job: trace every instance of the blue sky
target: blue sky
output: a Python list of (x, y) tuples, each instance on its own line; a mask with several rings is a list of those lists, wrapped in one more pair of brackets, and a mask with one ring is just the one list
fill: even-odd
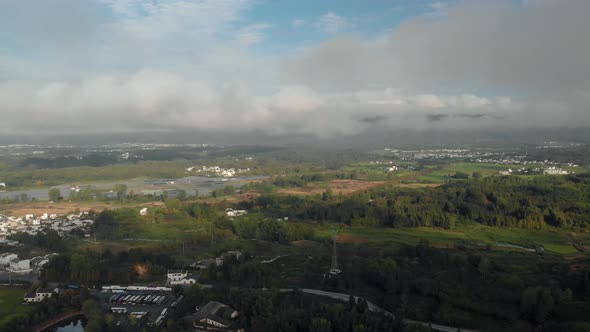
[(361, 34), (369, 37), (381, 35), (394, 28), (410, 16), (420, 15), (434, 11), (428, 2), (412, 1), (378, 0), (344, 0), (338, 1), (332, 0), (320, 1), (306, 0), (298, 1), (279, 0), (275, 1), (261, 1), (245, 13), (244, 22), (264, 22), (270, 25), (266, 33), (266, 41), (263, 46), (272, 49), (283, 51), (288, 51), (299, 46), (308, 45), (318, 41), (330, 38), (337, 34)]
[[(590, 95), (590, 22), (586, 17), (590, 9), (590, 0), (167, 0), (0, 0), (0, 113), (3, 117), (0, 130), (17, 132), (27, 128), (62, 129), (64, 123), (77, 130), (93, 128), (102, 123), (111, 130), (144, 129), (262, 130), (277, 134), (297, 132), (317, 135), (352, 134), (371, 129), (372, 125), (358, 119), (378, 117), (385, 127), (442, 127), (555, 126), (589, 123)], [(435, 123), (428, 119), (443, 119)]]

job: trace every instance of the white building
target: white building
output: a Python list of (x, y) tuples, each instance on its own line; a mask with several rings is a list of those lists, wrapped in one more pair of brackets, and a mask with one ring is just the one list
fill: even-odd
[(173, 270), (169, 270), (167, 273), (167, 275), (168, 281), (172, 281), (179, 280), (186, 278), (188, 275), (188, 271), (179, 270), (181, 271)]
[(245, 210), (234, 210), (231, 208), (227, 208), (225, 211), (226, 215), (232, 217), (236, 217), (247, 214), (247, 211)]
[(543, 173), (549, 175), (564, 175), (569, 174), (569, 172), (560, 168), (553, 166), (544, 170)]
[(227, 257), (231, 257), (231, 256), (235, 257), (235, 259), (239, 261), (239, 260), (241, 257), (242, 253), (239, 251), (229, 251), (216, 258), (215, 259), (216, 266), (219, 267), (223, 266), (225, 258)]
[(9, 263), (13, 260), (18, 258), (18, 255), (13, 253), (4, 253), (0, 254), (0, 266), (7, 266), (11, 264)]
[(9, 269), (11, 272), (20, 273), (26, 273), (32, 271), (30, 264), (30, 260), (29, 259), (21, 260), (17, 258), (15, 258), (10, 262)]
[(38, 289), (33, 292), (29, 293), (24, 296), (24, 301), (29, 303), (34, 302), (40, 302), (48, 298), (49, 298), (55, 294), (57, 289), (38, 288)]
[(148, 213), (148, 209), (145, 207), (141, 209), (140, 210), (139, 212), (141, 216), (146, 216)]
[(6, 184), (2, 182), (1, 184), (0, 182), (0, 189), (5, 189), (6, 188)]
[(167, 273), (167, 280), (168, 284), (173, 285), (193, 284), (196, 283), (196, 279), (192, 278), (189, 278), (188, 273), (188, 271), (184, 271), (170, 270)]

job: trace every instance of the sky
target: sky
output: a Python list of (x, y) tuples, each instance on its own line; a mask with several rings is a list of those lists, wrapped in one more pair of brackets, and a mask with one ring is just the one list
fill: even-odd
[(151, 130), (250, 131), (272, 134), (307, 134), (322, 137), (362, 133), (376, 129), (419, 128), (577, 128), (590, 126), (590, 19), (590, 0), (577, 0), (161, 0), (0, 0), (0, 129), (3, 133), (116, 132)]

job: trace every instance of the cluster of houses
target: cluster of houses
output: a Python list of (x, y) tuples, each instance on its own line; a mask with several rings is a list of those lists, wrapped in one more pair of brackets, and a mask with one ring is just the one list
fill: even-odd
[(20, 259), (18, 254), (7, 252), (0, 254), (0, 270), (4, 270), (9, 272), (18, 273), (28, 273), (34, 270), (39, 270), (48, 263), (51, 257), (57, 255), (55, 253), (42, 256), (34, 257), (30, 259)]
[(558, 167), (553, 166), (543, 170), (543, 174), (554, 175), (564, 175), (569, 174), (569, 172)]
[(81, 230), (87, 238), (90, 236), (90, 230), (93, 220), (88, 219), (88, 212), (82, 212), (78, 214), (72, 214), (65, 216), (59, 216), (56, 214), (49, 214), (45, 213), (40, 216), (36, 216), (32, 214), (28, 214), (23, 217), (8, 216), (0, 218), (0, 240), (6, 238), (6, 236), (19, 233), (27, 233), (31, 235), (35, 235), (46, 232), (48, 230), (55, 230), (61, 236), (76, 230)]
[(534, 174), (557, 175), (566, 175), (571, 173), (557, 166), (552, 166), (547, 168), (541, 168), (537, 167), (533, 168), (522, 168), (514, 170), (510, 168), (504, 171), (499, 171), (499, 174), (503, 176), (507, 176), (515, 174)]
[(468, 158), (472, 158), (476, 157), (480, 155), (480, 153), (471, 151), (467, 149), (438, 149), (416, 150), (400, 150), (387, 148), (384, 150), (391, 153), (399, 158), (404, 161), (411, 161), (425, 159), (447, 159)]
[[(558, 163), (554, 161), (546, 160), (525, 160), (526, 156), (515, 156), (511, 157), (491, 158), (478, 158), (471, 161), (478, 163), (494, 164), (503, 165), (558, 165)], [(568, 165), (570, 167), (578, 167), (578, 165), (570, 162)]]
[(201, 168), (195, 167), (191, 167), (187, 168), (187, 172), (206, 173), (212, 174), (216, 176), (225, 177), (233, 177), (237, 175), (249, 172), (250, 168), (243, 169), (235, 168), (224, 168), (217, 166), (202, 166)]

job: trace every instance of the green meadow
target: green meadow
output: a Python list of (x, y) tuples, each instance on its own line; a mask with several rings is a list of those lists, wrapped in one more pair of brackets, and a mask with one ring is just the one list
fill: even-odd
[[(333, 227), (339, 227), (338, 233), (343, 242), (372, 244), (377, 245), (398, 246), (402, 244), (417, 244), (422, 239), (426, 240), (435, 247), (454, 247), (458, 241), (463, 240), (476, 245), (488, 245), (495, 250), (509, 250), (522, 251), (522, 249), (496, 246), (497, 243), (506, 243), (531, 248), (538, 246), (543, 246), (547, 252), (568, 255), (579, 253), (572, 245), (569, 233), (555, 228), (549, 228), (541, 230), (530, 230), (511, 228), (490, 227), (473, 223), (458, 225), (454, 230), (426, 227), (409, 228), (353, 227), (338, 225), (331, 226), (327, 225), (318, 228), (315, 235), (321, 238), (329, 238), (333, 231)], [(587, 235), (578, 235), (577, 241), (588, 241)]]
[(25, 316), (32, 309), (27, 305), (22, 303), (23, 301), (23, 297), (27, 290), (23, 288), (15, 287), (6, 287), (0, 286), (0, 326), (2, 326), (13, 319), (18, 317)]

